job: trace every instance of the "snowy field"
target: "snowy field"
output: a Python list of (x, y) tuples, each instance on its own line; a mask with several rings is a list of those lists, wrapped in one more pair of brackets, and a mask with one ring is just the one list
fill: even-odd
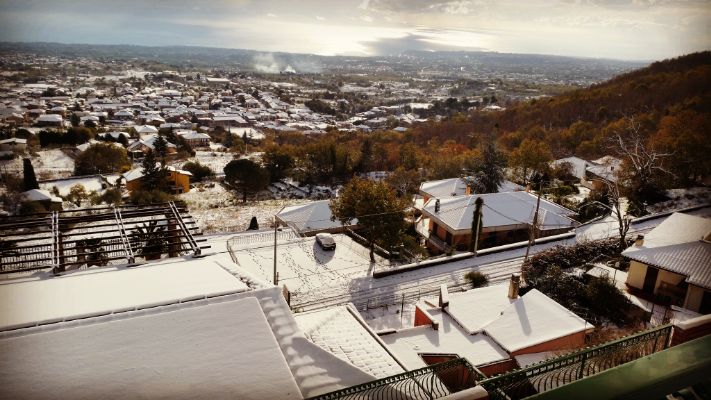
[(242, 202), (240, 196), (228, 190), (218, 182), (209, 184), (199, 184), (189, 192), (177, 196), (182, 200), (186, 202), (191, 214), (204, 233), (240, 232), (246, 230), (252, 217), (256, 215), (258, 223), (261, 228), (272, 227), (274, 215), (285, 206), (304, 204), (310, 200), (290, 199), (269, 200)]
[[(68, 177), (72, 175), (74, 170), (74, 160), (60, 149), (38, 151), (35, 156), (31, 157), (31, 161), (34, 168), (35, 173), (38, 180), (56, 179)], [(0, 173), (17, 173), (21, 175), (23, 170), (23, 164), (22, 157), (11, 160), (4, 160), (0, 161)]]
[[(292, 294), (292, 303), (311, 301), (325, 297), (342, 295), (353, 290), (355, 285), (360, 286), (359, 281), (366, 280), (370, 281), (375, 268), (389, 262), (376, 255), (376, 264), (370, 264), (368, 249), (353, 241), (349, 236), (342, 235), (334, 235), (337, 245), (335, 250), (325, 251), (318, 245), (313, 237), (302, 238), (298, 237), (284, 241), (281, 235), (277, 248), (277, 260), (280, 285), (286, 285)], [(234, 253), (241, 268), (267, 281), (271, 281), (273, 276), (273, 235), (266, 234), (263, 241), (245, 244), (235, 243)]]
[[(224, 176), (224, 167), (237, 156), (239, 159), (239, 154), (221, 151), (220, 145), (216, 145), (216, 151), (197, 150), (195, 157), (188, 158), (188, 159), (177, 161), (170, 164), (176, 167), (182, 167), (185, 163), (190, 161), (194, 162), (198, 162), (203, 165), (207, 166), (218, 176)], [(211, 149), (213, 144), (211, 142)]]

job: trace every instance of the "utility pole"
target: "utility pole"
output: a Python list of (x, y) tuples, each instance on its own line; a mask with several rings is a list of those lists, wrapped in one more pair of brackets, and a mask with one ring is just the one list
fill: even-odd
[(279, 285), (278, 284), (277, 260), (277, 230), (278, 226), (276, 216), (274, 216), (274, 241), (273, 264), (273, 281), (275, 286)]
[(473, 219), (473, 225), (474, 231), (473, 233), (474, 237), (474, 241), (470, 245), (470, 250), (476, 255), (478, 249), (479, 235), (481, 227), (482, 213), (483, 200), (481, 197), (477, 197), (475, 201), (475, 207)]
[(530, 250), (532, 243), (535, 238), (536, 230), (536, 225), (538, 222), (538, 218), (539, 210), (541, 195), (541, 191), (542, 181), (539, 185), (539, 189), (537, 199), (536, 208), (535, 210), (531, 228), (531, 231), (529, 235), (529, 240), (526, 251), (525, 255), (524, 262), (528, 260)]

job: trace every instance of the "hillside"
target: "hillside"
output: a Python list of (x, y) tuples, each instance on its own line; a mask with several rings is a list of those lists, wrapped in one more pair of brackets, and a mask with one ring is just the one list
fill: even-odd
[(611, 153), (610, 137), (616, 134), (630, 135), (636, 130), (648, 147), (671, 154), (664, 163), (681, 183), (689, 184), (711, 174), (711, 98), (711, 52), (707, 51), (654, 63), (647, 67), (621, 75), (603, 83), (550, 98), (538, 99), (512, 106), (500, 113), (474, 112), (468, 122), (475, 131), (483, 133), (497, 132), (499, 143), (507, 150), (514, 150), (526, 139), (545, 142), (555, 157), (576, 155), (586, 158), (594, 158)]

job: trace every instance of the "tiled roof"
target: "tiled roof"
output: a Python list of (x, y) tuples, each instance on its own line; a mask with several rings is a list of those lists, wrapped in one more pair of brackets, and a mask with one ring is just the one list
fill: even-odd
[[(329, 205), (329, 200), (323, 200), (300, 205), (289, 206), (285, 207), (277, 213), (277, 217), (282, 221), (289, 224), (302, 232), (332, 229), (343, 226), (339, 220), (331, 221), (332, 214)], [(357, 224), (357, 218), (351, 222), (352, 226)]]
[[(533, 220), (537, 201), (536, 196), (526, 192), (507, 192), (455, 197), (440, 200), (440, 212), (435, 212), (436, 199), (432, 198), (424, 205), (423, 213), (432, 218), (439, 223), (446, 226), (455, 231), (462, 231), (471, 230), (472, 221), (476, 198), (480, 197), (484, 200), (483, 217), (483, 228), (530, 224)], [(541, 229), (559, 229), (577, 226), (577, 222), (567, 216), (575, 214), (570, 210), (541, 198), (539, 213), (539, 221), (543, 221)]]
[(397, 363), (376, 338), (375, 334), (365, 328), (359, 320), (346, 305), (315, 312), (296, 314), (295, 318), (299, 326), (310, 341), (341, 359), (378, 378), (383, 378), (404, 372), (403, 368)]
[(632, 245), (621, 254), (631, 259), (666, 270), (687, 276), (686, 281), (691, 284), (711, 289), (711, 243), (703, 240), (711, 231), (711, 219), (702, 218), (678, 213), (674, 213), (654, 229), (646, 236), (642, 245)]

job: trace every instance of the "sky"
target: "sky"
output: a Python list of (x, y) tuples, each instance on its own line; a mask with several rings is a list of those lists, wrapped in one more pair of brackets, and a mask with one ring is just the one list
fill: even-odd
[(97, 44), (188, 45), (331, 55), (387, 55), (409, 50), (477, 50), (516, 53), (528, 53), (644, 61), (664, 59), (692, 52), (711, 49), (711, 0), (366, 0), (311, 0), (307, 1), (263, 0), (0, 0), (0, 41), (83, 43)]

